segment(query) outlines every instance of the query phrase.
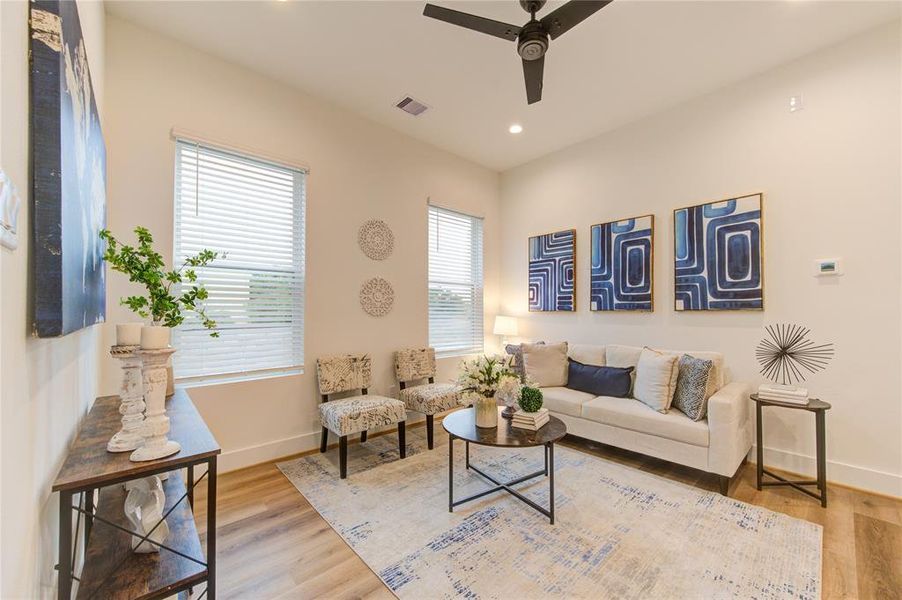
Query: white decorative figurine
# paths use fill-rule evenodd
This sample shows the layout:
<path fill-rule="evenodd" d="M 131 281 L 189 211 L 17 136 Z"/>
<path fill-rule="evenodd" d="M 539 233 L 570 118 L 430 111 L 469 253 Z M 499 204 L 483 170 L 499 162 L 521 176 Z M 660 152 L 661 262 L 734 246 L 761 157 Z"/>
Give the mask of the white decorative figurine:
<path fill-rule="evenodd" d="M 160 477 L 156 476 L 148 477 L 127 482 L 126 487 L 128 493 L 124 505 L 124 511 L 132 526 L 134 532 L 140 534 L 132 536 L 131 548 L 137 553 L 146 553 L 159 552 L 160 548 L 157 544 L 162 544 L 169 535 L 169 525 L 162 519 L 165 505 L 165 496 Z M 145 536 L 153 530 L 147 541 L 141 542 L 141 537 Z"/>
<path fill-rule="evenodd" d="M 142 358 L 135 353 L 140 347 L 136 345 L 116 345 L 111 347 L 111 355 L 122 362 L 123 376 L 120 391 L 120 402 L 119 411 L 121 415 L 121 429 L 108 441 L 107 448 L 108 452 L 122 452 L 135 450 L 141 446 L 144 440 L 143 427 L 145 404 L 142 377 Z"/>
<path fill-rule="evenodd" d="M 167 382 L 167 362 L 170 356 L 175 350 L 171 348 L 141 349 L 136 352 L 143 360 L 143 379 L 146 409 L 143 429 L 144 437 L 144 444 L 130 455 L 130 460 L 137 462 L 159 459 L 179 452 L 181 448 L 179 443 L 168 439 L 167 434 L 170 430 L 169 419 L 165 413 L 165 394 Z"/>

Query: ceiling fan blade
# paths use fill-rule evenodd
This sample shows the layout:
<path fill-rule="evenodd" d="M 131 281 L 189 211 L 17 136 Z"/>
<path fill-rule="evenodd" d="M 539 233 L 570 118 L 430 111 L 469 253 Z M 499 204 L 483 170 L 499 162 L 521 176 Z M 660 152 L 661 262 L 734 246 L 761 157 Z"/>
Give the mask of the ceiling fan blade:
<path fill-rule="evenodd" d="M 511 41 L 515 41 L 520 32 L 521 27 L 462 12 L 427 3 L 424 8 L 423 15 L 479 32 L 487 34 Z"/>
<path fill-rule="evenodd" d="M 544 56 L 533 61 L 523 60 L 523 66 L 528 104 L 533 104 L 540 101 L 542 97 L 544 63 L 545 57 Z"/>
<path fill-rule="evenodd" d="M 551 39 L 555 39 L 610 3 L 613 0 L 572 0 L 559 8 L 544 16 L 540 21 Z"/>

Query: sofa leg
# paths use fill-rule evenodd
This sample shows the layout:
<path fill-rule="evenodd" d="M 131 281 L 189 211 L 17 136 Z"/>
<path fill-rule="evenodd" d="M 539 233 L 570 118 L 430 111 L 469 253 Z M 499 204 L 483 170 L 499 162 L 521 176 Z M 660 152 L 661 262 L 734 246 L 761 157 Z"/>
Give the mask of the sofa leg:
<path fill-rule="evenodd" d="M 340 478 L 344 480 L 347 476 L 347 435 L 339 437 L 339 456 Z"/>
<path fill-rule="evenodd" d="M 401 420 L 398 424 L 398 428 L 399 450 L 401 459 L 406 458 L 406 422 Z"/>
<path fill-rule="evenodd" d="M 325 453 L 327 450 L 328 434 L 328 430 L 326 427 L 322 427 L 321 439 L 320 450 L 321 453 Z"/>
<path fill-rule="evenodd" d="M 434 446 L 433 428 L 434 424 L 434 416 L 426 414 L 426 421 L 427 445 L 429 450 L 432 450 Z"/>
<path fill-rule="evenodd" d="M 727 476 L 719 475 L 719 489 L 720 493 L 724 496 L 729 496 L 729 490 L 731 478 Z"/>
<path fill-rule="evenodd" d="M 360 442 L 363 443 L 367 441 L 367 430 L 365 430 L 361 432 L 360 437 Z"/>

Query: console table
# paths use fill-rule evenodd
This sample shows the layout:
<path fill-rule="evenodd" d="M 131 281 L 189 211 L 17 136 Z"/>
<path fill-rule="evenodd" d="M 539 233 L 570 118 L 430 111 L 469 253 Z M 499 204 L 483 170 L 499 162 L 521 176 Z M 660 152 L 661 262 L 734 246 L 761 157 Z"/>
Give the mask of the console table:
<path fill-rule="evenodd" d="M 122 598 L 137 599 L 164 598 L 206 582 L 206 598 L 215 599 L 216 549 L 216 465 L 221 449 L 185 391 L 179 388 L 167 402 L 167 414 L 170 419 L 170 438 L 182 444 L 180 452 L 165 458 L 144 462 L 130 462 L 130 452 L 112 453 L 106 451 L 107 440 L 120 428 L 119 396 L 99 397 L 86 417 L 51 489 L 60 494 L 59 523 L 58 599 L 71 600 L 73 581 L 78 581 L 77 598 Z M 163 515 L 171 531 L 158 552 L 137 555 L 131 549 L 132 530 L 123 510 L 125 497 L 124 482 L 169 472 L 165 485 L 166 502 Z M 207 482 L 206 559 L 202 549 L 193 514 L 194 489 L 204 478 Z M 84 567 L 79 575 L 73 574 L 73 560 L 83 520 Z M 195 480 L 194 467 L 206 463 L 207 471 Z M 99 490 L 99 498 L 95 507 L 94 490 Z M 73 513 L 76 518 L 73 538 Z M 181 469 L 187 470 L 184 481 Z"/>

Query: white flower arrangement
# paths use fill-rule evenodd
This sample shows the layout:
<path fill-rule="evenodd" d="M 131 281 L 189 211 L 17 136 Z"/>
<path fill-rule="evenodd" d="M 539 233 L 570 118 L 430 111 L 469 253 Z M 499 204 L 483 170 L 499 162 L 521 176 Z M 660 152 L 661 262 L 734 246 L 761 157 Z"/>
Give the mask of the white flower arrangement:
<path fill-rule="evenodd" d="M 519 396 L 522 385 L 512 365 L 513 357 L 493 356 L 482 356 L 476 359 L 462 362 L 458 382 L 462 389 L 461 399 L 463 404 L 471 404 L 480 398 L 486 398 L 497 397 L 506 402 L 514 402 Z"/>

